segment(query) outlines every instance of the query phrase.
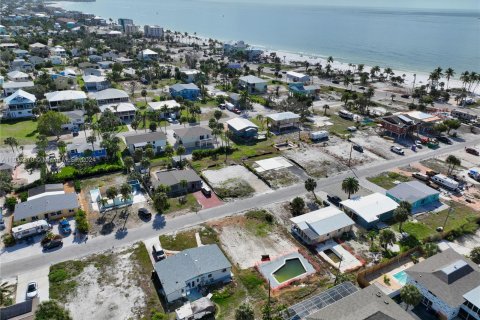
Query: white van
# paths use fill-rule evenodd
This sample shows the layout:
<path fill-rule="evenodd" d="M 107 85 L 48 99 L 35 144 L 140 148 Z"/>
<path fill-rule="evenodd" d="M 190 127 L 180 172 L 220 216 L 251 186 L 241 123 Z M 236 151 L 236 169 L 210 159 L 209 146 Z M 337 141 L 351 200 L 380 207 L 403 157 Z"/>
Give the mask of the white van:
<path fill-rule="evenodd" d="M 310 133 L 310 139 L 314 141 L 317 141 L 323 139 L 328 139 L 329 136 L 327 131 L 315 131 Z"/>
<path fill-rule="evenodd" d="M 211 195 L 211 189 L 207 184 L 203 183 L 202 186 L 201 190 L 203 194 L 207 197 L 210 197 Z"/>
<path fill-rule="evenodd" d="M 452 179 L 442 174 L 437 174 L 430 179 L 437 184 L 453 191 L 458 189 L 459 185 L 459 183 Z"/>
<path fill-rule="evenodd" d="M 352 120 L 354 120 L 354 115 L 351 111 L 350 113 L 348 110 L 341 109 L 338 113 L 339 116 L 345 119 Z"/>
<path fill-rule="evenodd" d="M 28 223 L 15 227 L 12 228 L 12 236 L 17 240 L 19 240 L 27 237 L 32 236 L 49 231 L 52 227 L 46 220 L 40 220 Z"/>

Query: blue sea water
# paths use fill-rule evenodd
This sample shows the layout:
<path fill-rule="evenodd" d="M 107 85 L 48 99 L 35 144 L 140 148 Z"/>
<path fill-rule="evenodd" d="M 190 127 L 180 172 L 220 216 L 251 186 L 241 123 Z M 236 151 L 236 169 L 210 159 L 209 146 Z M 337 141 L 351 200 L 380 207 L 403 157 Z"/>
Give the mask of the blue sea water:
<path fill-rule="evenodd" d="M 225 41 L 242 39 L 248 43 L 271 49 L 334 57 L 340 61 L 370 65 L 388 66 L 398 70 L 428 72 L 439 66 L 444 68 L 451 67 L 459 73 L 466 70 L 479 72 L 480 60 L 480 0 L 458 0 L 454 1 L 440 0 L 404 0 L 400 1 L 382 0 L 339 0 L 335 1 L 319 0 L 265 0 L 261 1 L 245 0 L 98 0 L 92 3 L 70 2 L 59 3 L 63 8 L 91 13 L 107 18 L 132 18 L 136 24 L 158 24 L 168 29 L 192 33 Z"/>

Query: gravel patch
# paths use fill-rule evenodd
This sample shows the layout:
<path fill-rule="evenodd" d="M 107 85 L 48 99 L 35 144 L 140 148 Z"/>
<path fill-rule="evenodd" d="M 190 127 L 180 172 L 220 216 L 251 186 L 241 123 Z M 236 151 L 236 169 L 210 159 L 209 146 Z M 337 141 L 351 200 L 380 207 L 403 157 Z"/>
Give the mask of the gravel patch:
<path fill-rule="evenodd" d="M 325 152 L 322 147 L 318 146 L 311 146 L 303 148 L 296 150 L 289 150 L 284 153 L 287 158 L 291 159 L 303 167 L 308 174 L 314 177 L 318 178 L 323 177 L 327 177 L 343 171 L 348 167 L 341 163 L 336 159 Z"/>
<path fill-rule="evenodd" d="M 364 152 L 362 153 L 355 150 L 351 150 L 351 143 L 346 141 L 342 141 L 335 145 L 328 146 L 324 148 L 326 153 L 338 161 L 345 165 L 349 163 L 350 154 L 351 152 L 351 157 L 350 166 L 360 166 L 367 163 L 371 164 L 371 163 L 379 161 L 384 160 L 384 159 L 369 151 L 366 147 L 362 142 L 356 142 L 364 147 Z"/>
<path fill-rule="evenodd" d="M 207 179 L 214 189 L 217 187 L 222 187 L 227 180 L 232 179 L 241 179 L 248 183 L 255 191 L 256 194 L 259 194 L 267 192 L 271 190 L 265 183 L 254 174 L 244 167 L 240 165 L 233 165 L 217 170 L 206 170 L 202 172 L 203 176 Z"/>

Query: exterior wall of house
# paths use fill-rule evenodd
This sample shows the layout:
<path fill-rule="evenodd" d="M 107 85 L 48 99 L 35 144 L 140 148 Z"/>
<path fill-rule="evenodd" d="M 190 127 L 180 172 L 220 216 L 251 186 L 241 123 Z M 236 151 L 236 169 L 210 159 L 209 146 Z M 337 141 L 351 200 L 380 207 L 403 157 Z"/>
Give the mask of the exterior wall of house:
<path fill-rule="evenodd" d="M 434 194 L 423 198 L 411 203 L 413 209 L 421 207 L 429 204 L 434 203 L 439 201 L 439 194 Z M 399 199 L 387 192 L 386 195 L 398 203 L 400 203 L 402 200 Z"/>
<path fill-rule="evenodd" d="M 184 188 L 179 184 L 172 185 L 170 186 L 170 190 L 168 194 L 168 196 L 173 197 L 179 196 L 184 194 L 187 193 L 192 193 L 200 190 L 202 186 L 202 181 L 200 180 L 198 181 L 188 182 L 186 190 L 185 188 Z"/>
<path fill-rule="evenodd" d="M 418 288 L 418 289 L 425 298 L 432 302 L 431 308 L 437 312 L 438 312 L 439 318 L 442 319 L 450 320 L 454 319 L 457 315 L 459 311 L 459 306 L 455 307 L 451 307 L 432 293 L 426 288 L 421 285 L 408 277 L 407 284 L 411 284 Z M 425 300 L 421 303 L 425 304 Z"/>
<path fill-rule="evenodd" d="M 47 212 L 31 217 L 25 219 L 21 219 L 22 222 L 30 222 L 43 219 L 58 220 L 65 217 L 69 217 L 74 216 L 78 209 L 79 208 L 76 208 L 72 209 L 66 209 L 56 212 Z"/>
<path fill-rule="evenodd" d="M 267 89 L 267 83 L 256 83 L 250 84 L 241 80 L 240 79 L 239 85 L 240 85 L 242 89 L 247 90 L 248 93 L 251 94 L 258 94 L 265 93 Z"/>
<path fill-rule="evenodd" d="M 172 97 L 181 97 L 188 100 L 196 100 L 199 96 L 200 93 L 199 90 L 188 89 L 184 89 L 180 91 L 176 91 L 172 89 L 170 89 L 170 93 Z"/>
<path fill-rule="evenodd" d="M 253 127 L 249 127 L 242 130 L 236 130 L 232 127 L 229 124 L 228 126 L 228 130 L 230 131 L 236 136 L 244 138 L 251 138 L 257 135 L 258 133 L 258 129 Z M 254 129 L 256 130 L 251 130 L 247 131 L 247 129 Z"/>
<path fill-rule="evenodd" d="M 191 137 L 185 137 L 181 139 L 178 137 L 176 137 L 177 144 L 181 144 L 186 148 L 198 148 L 209 147 L 213 145 L 213 138 L 209 135 L 208 135 L 202 139 L 201 140 L 199 136 Z"/>
<path fill-rule="evenodd" d="M 103 99 L 101 99 L 97 100 L 97 104 L 100 105 L 111 104 L 124 102 L 128 102 L 129 100 L 129 98 L 127 97 L 123 97 L 121 98 Z"/>
<path fill-rule="evenodd" d="M 314 239 L 310 238 L 297 227 L 296 224 L 293 224 L 291 230 L 293 234 L 298 236 L 304 242 L 309 245 L 312 245 L 327 241 L 328 240 L 334 238 L 341 237 L 344 233 L 349 232 L 352 230 L 352 226 L 348 226 L 343 228 L 338 229 L 326 234 L 320 235 Z"/>
<path fill-rule="evenodd" d="M 284 129 L 289 129 L 294 127 L 298 127 L 299 121 L 299 119 L 289 119 L 278 121 L 276 121 L 269 119 L 269 125 L 272 130 L 277 131 L 281 131 Z"/>
<path fill-rule="evenodd" d="M 100 91 L 109 88 L 110 86 L 108 81 L 105 81 L 101 82 L 95 82 L 85 83 L 85 88 L 86 86 L 87 91 Z"/>
<path fill-rule="evenodd" d="M 148 141 L 153 147 L 154 151 L 158 153 L 161 149 L 162 151 L 166 145 L 167 140 L 157 140 L 155 141 Z M 129 144 L 128 147 L 129 150 L 131 154 L 133 154 L 135 150 L 135 146 L 133 144 Z"/>
<path fill-rule="evenodd" d="M 106 158 L 107 156 L 107 154 L 106 149 L 101 148 L 103 149 L 98 149 L 92 150 L 92 154 L 88 156 L 95 158 L 96 159 Z M 78 158 L 85 157 L 85 156 L 84 152 L 78 152 L 75 150 L 71 150 L 68 154 L 69 158 L 73 159 Z"/>
<path fill-rule="evenodd" d="M 82 105 L 83 105 L 86 99 L 77 99 L 77 100 L 59 101 L 57 101 L 49 102 L 49 105 L 50 109 L 54 110 L 61 109 L 63 105 L 64 106 L 74 103 L 78 103 Z"/>
<path fill-rule="evenodd" d="M 28 102 L 20 103 L 21 102 L 13 104 L 7 105 L 7 108 L 4 113 L 7 118 L 16 118 L 33 117 L 32 109 L 34 108 L 35 104 L 35 103 Z"/>

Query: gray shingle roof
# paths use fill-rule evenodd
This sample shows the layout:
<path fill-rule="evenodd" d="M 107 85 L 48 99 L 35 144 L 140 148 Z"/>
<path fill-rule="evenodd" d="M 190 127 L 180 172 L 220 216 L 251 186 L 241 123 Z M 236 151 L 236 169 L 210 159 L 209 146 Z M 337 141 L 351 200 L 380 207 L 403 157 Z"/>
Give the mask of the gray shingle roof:
<path fill-rule="evenodd" d="M 409 182 L 401 183 L 391 189 L 387 191 L 387 193 L 398 199 L 412 203 L 418 201 L 427 197 L 435 194 L 439 194 L 439 192 L 422 183 L 418 181 L 411 181 Z"/>
<path fill-rule="evenodd" d="M 175 84 L 169 87 L 172 89 L 177 92 L 181 91 L 185 89 L 190 90 L 199 90 L 198 86 L 192 83 L 188 83 L 190 84 Z"/>
<path fill-rule="evenodd" d="M 456 307 L 460 305 L 464 302 L 463 295 L 480 285 L 480 268 L 472 262 L 456 252 L 452 249 L 447 249 L 413 266 L 405 271 L 410 278 L 416 281 L 421 285 L 426 288 L 451 307 Z"/>
<path fill-rule="evenodd" d="M 113 88 L 109 88 L 101 91 L 95 92 L 90 93 L 90 97 L 93 99 L 98 100 L 116 99 L 123 98 L 129 98 L 128 93 L 125 92 L 125 91 Z"/>
<path fill-rule="evenodd" d="M 67 193 L 65 194 L 60 194 L 48 195 L 21 203 L 19 203 L 15 206 L 14 217 L 14 221 L 18 221 L 22 219 L 28 218 L 42 214 L 54 212 L 66 209 L 75 209 L 79 207 L 76 193 Z"/>
<path fill-rule="evenodd" d="M 164 290 L 167 295 L 186 287 L 186 282 L 201 275 L 211 273 L 215 271 L 230 268 L 231 264 L 216 244 L 213 244 L 185 250 L 173 256 L 159 262 L 155 263 L 155 270 Z"/>
<path fill-rule="evenodd" d="M 307 317 L 307 320 L 349 320 L 353 319 L 360 320 L 367 320 L 377 319 L 388 320 L 392 319 L 399 320 L 412 320 L 414 319 L 389 297 L 382 292 L 375 284 L 373 284 L 342 299 Z"/>
<path fill-rule="evenodd" d="M 201 135 L 211 134 L 212 130 L 208 128 L 200 126 L 193 126 L 191 127 L 174 129 L 174 132 L 178 137 L 183 138 L 188 136 L 189 137 L 197 137 Z"/>
<path fill-rule="evenodd" d="M 263 79 L 252 75 L 247 75 L 249 76 L 243 76 L 238 79 L 241 81 L 243 81 L 247 83 L 252 84 L 266 83 L 267 81 Z"/>
<path fill-rule="evenodd" d="M 129 145 L 138 143 L 156 141 L 161 140 L 165 140 L 167 139 L 166 135 L 163 132 L 159 131 L 155 131 L 157 132 L 139 133 L 126 136 L 125 135 L 126 144 Z"/>
<path fill-rule="evenodd" d="M 181 180 L 185 180 L 188 182 L 193 182 L 200 181 L 201 179 L 194 170 L 190 169 L 184 170 L 176 170 L 156 172 L 155 175 L 158 182 L 160 184 L 171 186 L 178 184 Z"/>
<path fill-rule="evenodd" d="M 49 192 L 62 191 L 65 189 L 64 188 L 63 184 L 59 183 L 57 184 L 47 184 L 32 188 L 28 190 L 28 197 L 32 197 L 38 195 L 42 193 Z"/>

